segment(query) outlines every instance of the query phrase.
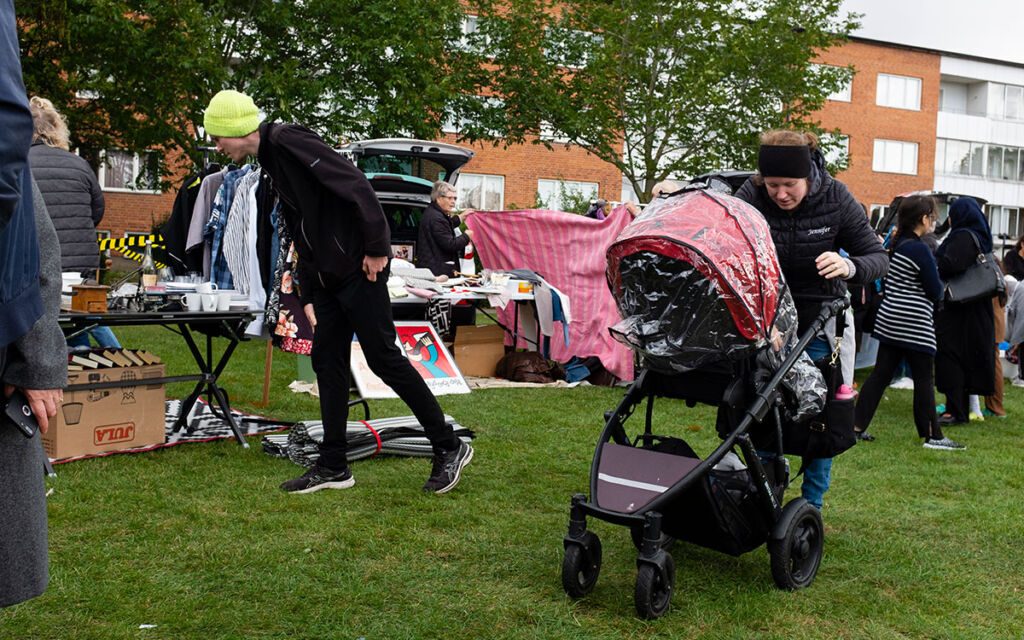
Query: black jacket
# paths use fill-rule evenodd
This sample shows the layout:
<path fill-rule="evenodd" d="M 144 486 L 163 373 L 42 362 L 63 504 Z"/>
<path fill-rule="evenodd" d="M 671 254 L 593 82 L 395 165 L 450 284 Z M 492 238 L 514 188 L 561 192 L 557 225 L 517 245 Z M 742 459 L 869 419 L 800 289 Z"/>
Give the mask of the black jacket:
<path fill-rule="evenodd" d="M 61 270 L 67 272 L 94 271 L 99 265 L 99 251 L 95 229 L 103 218 L 105 207 L 104 197 L 96 176 L 92 169 L 84 159 L 68 151 L 38 142 L 32 145 L 29 155 L 32 174 L 40 189 L 59 241 L 61 254 Z"/>
<path fill-rule="evenodd" d="M 416 258 L 418 266 L 430 269 L 435 276 L 441 275 L 454 276 L 464 249 L 470 242 L 468 235 L 464 234 L 458 237 L 454 236 L 454 229 L 462 223 L 458 216 L 448 216 L 433 201 L 424 211 L 419 225 Z"/>
<path fill-rule="evenodd" d="M 767 220 L 776 249 L 781 269 L 797 305 L 802 331 L 819 311 L 822 296 L 839 297 L 846 294 L 846 283 L 838 278 L 828 280 L 818 275 L 814 260 L 823 252 L 845 250 L 856 269 L 848 283 L 865 284 L 885 275 L 888 267 L 888 256 L 871 227 L 862 207 L 842 183 L 833 179 L 825 169 L 823 156 L 816 151 L 812 154 L 819 178 L 797 208 L 791 211 L 782 210 L 771 200 L 765 187 L 756 185 L 750 178 L 735 195 L 757 208 Z"/>
<path fill-rule="evenodd" d="M 270 177 L 272 187 L 279 196 L 285 219 L 299 253 L 299 280 L 303 305 L 311 301 L 313 289 L 320 286 L 334 291 L 353 278 L 363 277 L 362 262 L 364 257 L 390 257 L 390 229 L 375 192 L 362 172 L 351 162 L 340 155 L 312 131 L 299 125 L 264 123 L 260 125 L 259 162 Z"/>

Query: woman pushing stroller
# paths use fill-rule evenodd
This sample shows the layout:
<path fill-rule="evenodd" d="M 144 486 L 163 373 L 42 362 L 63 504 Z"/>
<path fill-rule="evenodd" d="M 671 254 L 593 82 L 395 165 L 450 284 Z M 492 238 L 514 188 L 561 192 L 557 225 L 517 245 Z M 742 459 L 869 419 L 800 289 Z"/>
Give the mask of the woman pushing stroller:
<path fill-rule="evenodd" d="M 835 298 L 847 295 L 845 282 L 869 283 L 885 275 L 888 265 L 888 256 L 870 226 L 863 208 L 853 197 L 844 185 L 829 174 L 814 134 L 773 129 L 762 134 L 758 160 L 758 172 L 739 189 L 736 196 L 757 208 L 767 220 L 782 271 L 797 307 L 800 332 L 804 331 L 816 316 L 823 298 Z M 804 498 L 819 509 L 830 483 L 832 459 L 804 459 L 804 478 L 801 489 Z M 840 356 L 848 360 L 850 366 L 843 366 L 844 384 L 852 385 L 852 357 L 854 353 L 852 322 L 848 327 Z M 832 351 L 831 336 L 822 335 L 808 346 L 807 354 L 817 361 Z"/>

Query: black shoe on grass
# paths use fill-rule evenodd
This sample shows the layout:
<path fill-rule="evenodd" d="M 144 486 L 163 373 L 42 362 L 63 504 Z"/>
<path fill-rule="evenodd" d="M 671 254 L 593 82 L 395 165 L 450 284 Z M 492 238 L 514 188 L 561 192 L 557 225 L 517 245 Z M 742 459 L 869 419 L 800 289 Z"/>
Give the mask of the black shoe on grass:
<path fill-rule="evenodd" d="M 466 443 L 460 442 L 460 448 L 434 456 L 431 475 L 423 487 L 423 491 L 430 491 L 440 494 L 446 493 L 455 487 L 459 481 L 462 469 L 471 461 L 474 452 L 472 447 Z"/>
<path fill-rule="evenodd" d="M 963 450 L 967 448 L 965 446 L 946 437 L 944 437 L 940 439 L 925 439 L 923 446 L 924 448 L 944 450 Z"/>
<path fill-rule="evenodd" d="M 334 471 L 315 465 L 307 470 L 302 476 L 286 481 L 280 485 L 280 489 L 286 492 L 300 494 L 311 493 L 323 489 L 345 489 L 354 486 L 354 478 L 348 466 L 340 471 Z"/>

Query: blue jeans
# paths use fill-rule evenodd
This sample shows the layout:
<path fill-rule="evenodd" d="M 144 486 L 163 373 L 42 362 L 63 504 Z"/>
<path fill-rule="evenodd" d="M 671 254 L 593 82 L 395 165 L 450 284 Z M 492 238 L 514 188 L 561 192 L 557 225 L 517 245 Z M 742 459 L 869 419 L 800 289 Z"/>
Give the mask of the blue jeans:
<path fill-rule="evenodd" d="M 801 489 L 801 494 L 808 502 L 820 510 L 822 506 L 824 493 L 829 489 L 831 477 L 832 458 L 807 458 L 802 460 L 805 467 Z M 827 341 L 818 337 L 808 344 L 806 354 L 815 361 L 831 353 L 830 345 Z"/>
<path fill-rule="evenodd" d="M 68 347 L 90 347 L 90 335 L 94 339 L 99 347 L 108 348 L 120 348 L 122 347 L 110 328 L 105 326 L 98 326 L 90 330 L 67 340 Z"/>

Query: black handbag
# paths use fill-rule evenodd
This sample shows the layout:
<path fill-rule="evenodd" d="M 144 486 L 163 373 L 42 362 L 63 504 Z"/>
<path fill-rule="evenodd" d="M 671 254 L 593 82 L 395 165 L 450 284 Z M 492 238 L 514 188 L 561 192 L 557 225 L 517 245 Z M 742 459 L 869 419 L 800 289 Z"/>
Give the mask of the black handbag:
<path fill-rule="evenodd" d="M 1005 289 L 1005 285 L 999 264 L 992 252 L 985 253 L 981 249 L 979 241 L 973 232 L 969 232 L 977 251 L 977 260 L 962 273 L 950 279 L 946 284 L 944 294 L 944 301 L 958 303 L 966 303 L 1001 295 Z"/>
<path fill-rule="evenodd" d="M 841 383 L 840 365 L 829 355 L 815 363 L 822 372 L 826 380 L 827 392 L 825 408 L 821 413 L 802 422 L 793 425 L 784 431 L 784 452 L 810 458 L 831 458 L 844 452 L 856 444 L 856 439 L 854 429 L 855 397 L 841 399 L 836 397 L 836 393 Z"/>
<path fill-rule="evenodd" d="M 840 399 L 835 396 L 841 383 L 841 368 L 839 362 L 839 339 L 833 352 L 815 362 L 826 382 L 826 402 L 823 412 L 799 422 L 793 422 L 786 420 L 782 421 L 783 453 L 808 458 L 831 458 L 844 452 L 856 444 L 854 421 L 855 397 Z M 776 451 L 776 444 L 771 429 L 763 429 L 753 437 L 759 450 Z M 842 336 L 846 325 L 844 313 L 836 317 L 836 336 Z"/>

